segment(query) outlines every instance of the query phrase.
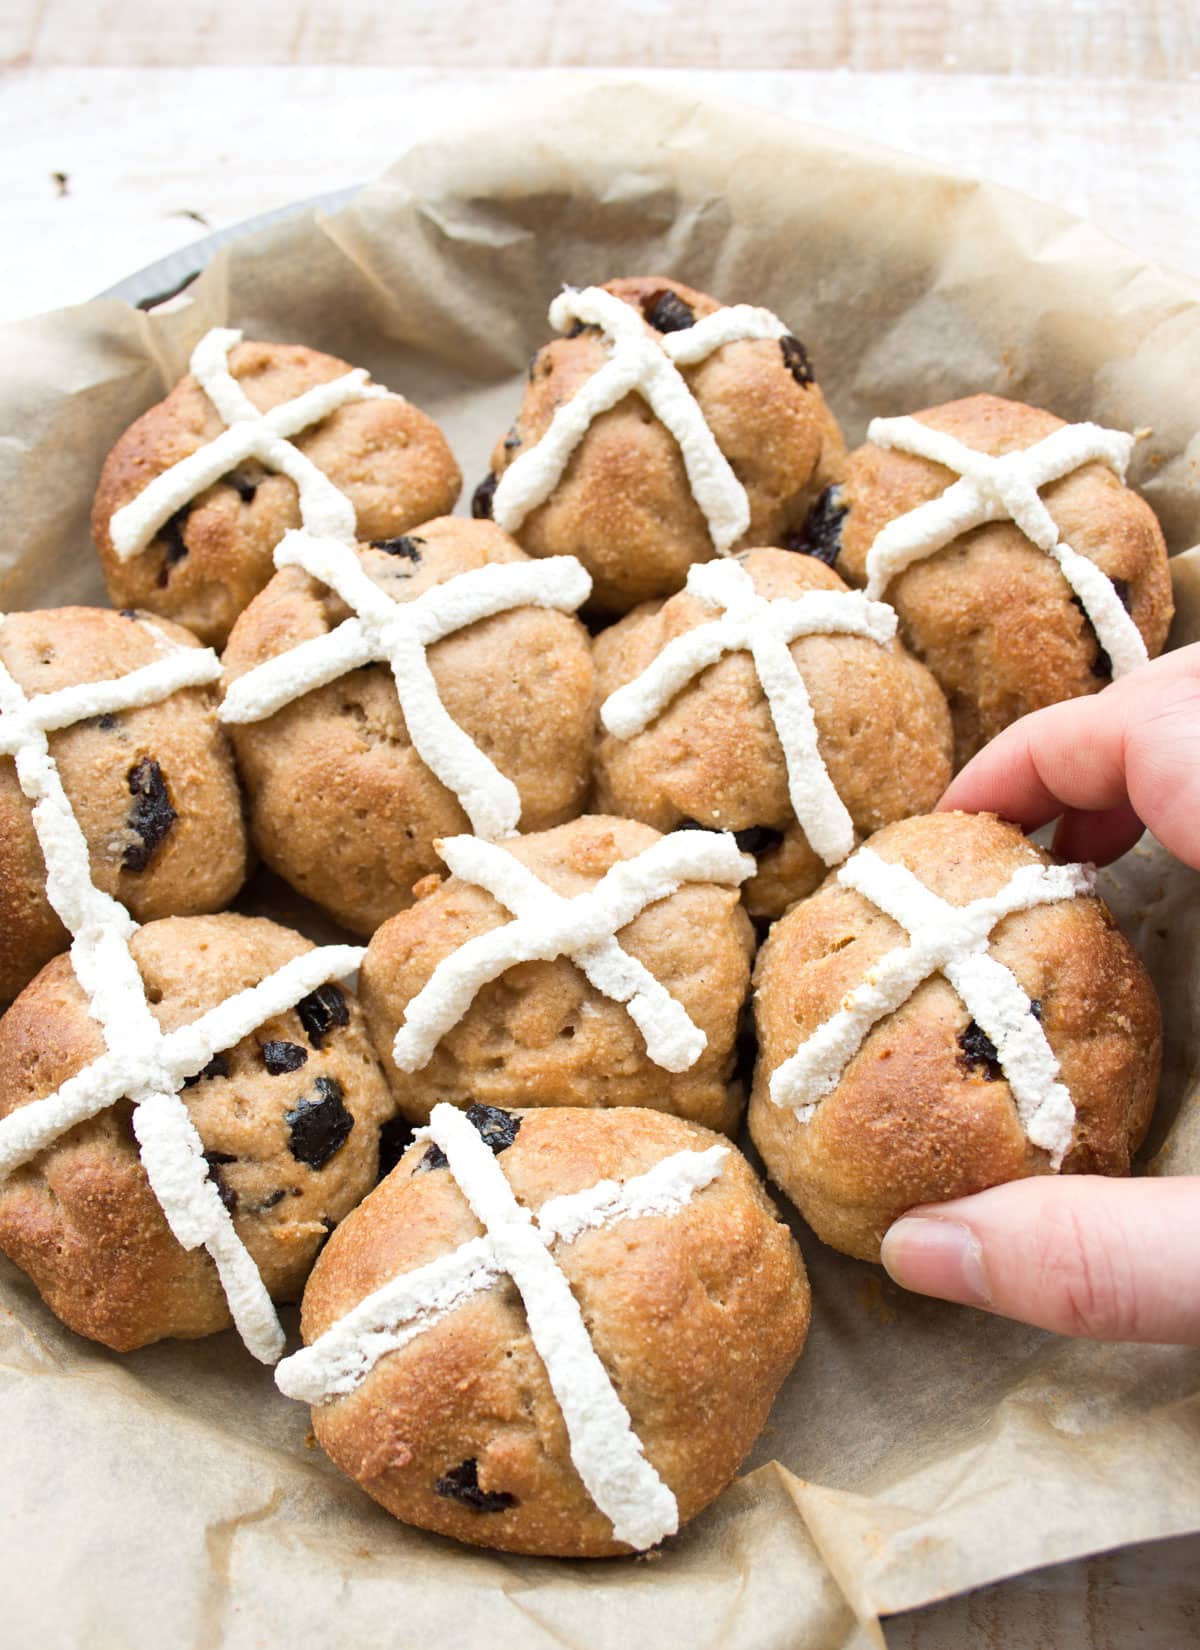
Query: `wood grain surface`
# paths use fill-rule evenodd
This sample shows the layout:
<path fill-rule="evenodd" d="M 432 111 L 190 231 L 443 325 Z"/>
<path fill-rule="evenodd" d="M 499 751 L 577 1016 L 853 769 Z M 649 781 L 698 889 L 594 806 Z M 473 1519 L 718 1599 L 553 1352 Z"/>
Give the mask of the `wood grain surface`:
<path fill-rule="evenodd" d="M 956 70 L 960 72 L 1181 79 L 1199 66 L 1200 16 L 1191 0 L 1094 0 L 1052 5 L 1043 0 L 966 0 L 833 0 L 821 6 L 783 5 L 767 0 L 693 0 L 685 7 L 672 0 L 608 0 L 602 5 L 527 0 L 500 9 L 469 0 L 442 0 L 434 6 L 412 0 L 340 0 L 336 6 L 264 0 L 235 9 L 224 0 L 174 7 L 159 0 L 7 0 L 0 21 L 0 65 L 29 66 L 145 64 L 194 66 L 233 63 L 428 65 L 478 68 L 636 66 L 742 69 Z"/>
<path fill-rule="evenodd" d="M 885 1621 L 886 1650 L 1191 1650 L 1200 1644 L 1200 1538 L 1186 1537 L 1097 1556 L 1087 1561 L 1048 1568 Z"/>
<path fill-rule="evenodd" d="M 0 320 L 84 300 L 131 272 L 207 232 L 302 197 L 350 185 L 373 177 L 408 144 L 453 119 L 457 110 L 536 86 L 579 85 L 598 78 L 586 70 L 517 70 L 481 74 L 458 70 L 247 66 L 222 68 L 26 68 L 0 73 L 0 198 L 4 200 L 6 257 L 0 261 Z M 640 75 L 704 96 L 740 102 L 891 145 L 1041 197 L 1090 220 L 1143 255 L 1200 275 L 1200 225 L 1193 180 L 1200 176 L 1200 124 L 1195 115 L 1197 87 L 1191 83 L 963 73 L 676 71 Z"/>

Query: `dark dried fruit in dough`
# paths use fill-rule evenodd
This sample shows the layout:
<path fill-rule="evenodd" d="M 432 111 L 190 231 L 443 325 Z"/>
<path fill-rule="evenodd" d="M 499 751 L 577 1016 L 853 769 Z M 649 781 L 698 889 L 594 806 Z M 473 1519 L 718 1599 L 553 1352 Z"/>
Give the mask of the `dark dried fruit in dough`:
<path fill-rule="evenodd" d="M 643 395 L 633 390 L 593 419 L 551 494 L 514 531 L 522 547 L 535 556 L 577 555 L 593 577 L 592 607 L 597 614 L 624 614 L 637 604 L 681 590 L 692 564 L 710 560 L 716 554 L 712 530 L 693 493 L 678 443 Z M 790 337 L 734 340 L 679 371 L 746 498 L 749 525 L 734 547 L 779 543 L 799 529 L 819 493 L 839 479 L 846 454 L 840 431 L 815 382 L 803 344 Z M 491 456 L 491 474 L 477 496 L 477 510 L 490 512 L 495 478 L 537 445 L 556 415 L 611 360 L 611 346 L 598 329 L 585 328 L 543 346 L 513 427 L 519 442 L 501 436 Z M 666 277 L 634 277 L 607 281 L 603 289 L 626 303 L 645 320 L 648 340 L 687 329 L 723 308 L 717 300 Z"/>
<path fill-rule="evenodd" d="M 732 832 L 737 846 L 741 851 L 756 857 L 778 846 L 783 840 L 783 831 L 771 827 L 751 826 Z M 704 825 L 693 819 L 684 817 L 674 830 L 692 830 L 719 831 L 721 827 Z"/>
<path fill-rule="evenodd" d="M 516 1504 L 516 1497 L 505 1491 L 484 1491 L 478 1484 L 478 1465 L 475 1458 L 467 1458 L 458 1466 L 451 1469 L 435 1481 L 434 1488 L 437 1494 L 457 1501 L 477 1512 L 488 1513 L 501 1511 Z"/>
<path fill-rule="evenodd" d="M 163 525 L 158 535 L 163 547 L 162 564 L 156 582 L 160 590 L 168 585 L 172 569 L 188 555 L 188 548 L 183 535 L 190 507 L 185 507 L 172 515 Z"/>
<path fill-rule="evenodd" d="M 960 1064 L 967 1070 L 982 1070 L 988 1082 L 1004 1080 L 1004 1072 L 994 1043 L 973 1018 L 958 1039 L 961 1051 Z M 1034 1018 L 1040 1022 L 1042 1018 L 1042 1005 L 1039 999 L 1031 999 L 1030 1011 Z"/>
<path fill-rule="evenodd" d="M 521 1119 L 500 1108 L 474 1103 L 466 1108 L 465 1115 L 494 1155 L 498 1155 L 511 1146 L 521 1125 Z M 413 1172 L 426 1172 L 446 1166 L 447 1156 L 436 1143 L 431 1143 L 416 1164 Z"/>
<path fill-rule="evenodd" d="M 785 335 L 780 342 L 784 363 L 796 383 L 802 387 L 806 387 L 814 382 L 814 374 L 811 362 L 804 345 L 795 336 Z"/>
<path fill-rule="evenodd" d="M 315 1081 L 316 1097 L 303 1097 L 295 1107 L 284 1114 L 289 1133 L 289 1150 L 295 1159 L 317 1170 L 322 1169 L 344 1146 L 354 1126 L 354 1118 L 344 1105 L 344 1088 L 338 1079 L 319 1075 Z"/>
<path fill-rule="evenodd" d="M 613 1222 L 552 1245 L 549 1252 L 581 1309 L 584 1330 L 618 1394 L 647 1460 L 671 1490 L 683 1523 L 707 1506 L 732 1478 L 767 1417 L 771 1401 L 804 1344 L 810 1309 L 809 1288 L 795 1243 L 745 1159 L 731 1147 L 716 1176 L 671 1213 Z M 462 1541 L 509 1551 L 583 1558 L 629 1552 L 592 1501 L 570 1456 L 566 1427 L 516 1287 L 505 1277 L 466 1300 L 374 1364 L 359 1387 L 312 1410 L 313 1433 L 332 1459 L 395 1517 Z M 302 1334 L 308 1345 L 375 1289 L 443 1259 L 479 1235 L 479 1223 L 452 1172 L 413 1173 L 425 1147 L 417 1142 L 392 1173 L 334 1232 L 315 1268 L 302 1305 Z M 728 1143 L 695 1125 L 646 1109 L 604 1111 L 567 1107 L 515 1113 L 520 1130 L 495 1163 L 520 1205 L 536 1215 L 553 1198 L 643 1176 L 676 1152 L 703 1152 Z"/>
<path fill-rule="evenodd" d="M 334 1029 L 344 1026 L 348 1023 L 349 1014 L 345 994 L 337 984 L 327 983 L 302 999 L 296 1006 L 296 1012 L 313 1048 L 319 1050 L 324 1046 L 325 1039 Z"/>
<path fill-rule="evenodd" d="M 981 1069 L 989 1082 L 1003 1080 L 1004 1075 L 994 1042 L 972 1019 L 958 1039 L 961 1052 L 960 1063 L 968 1069 Z"/>
<path fill-rule="evenodd" d="M 393 1109 L 358 1007 L 351 996 L 346 1024 L 304 1063 L 305 1084 L 268 1070 L 259 1044 L 282 1046 L 295 1019 L 290 1010 L 267 1020 L 235 1045 L 218 1053 L 180 1096 L 201 1139 L 208 1173 L 273 1298 L 297 1299 L 331 1221 L 340 1220 L 376 1182 L 379 1128 Z M 128 1102 L 120 1102 L 61 1136 L 0 1186 L 0 1248 L 28 1273 L 51 1308 L 75 1331 L 123 1351 L 166 1337 L 194 1338 L 224 1329 L 231 1319 L 217 1273 L 205 1249 L 184 1250 L 174 1238 L 141 1166 Z M 271 921 L 228 914 L 151 922 L 135 932 L 130 945 L 154 1015 L 165 1031 L 174 1031 L 313 949 L 307 940 Z M 105 1051 L 104 1040 L 66 956 L 53 959 L 0 1020 L 0 1117 L 50 1094 Z"/>
<path fill-rule="evenodd" d="M 644 300 L 642 304 L 643 313 L 649 325 L 662 335 L 688 329 L 695 324 L 696 316 L 690 305 L 673 290 L 664 290 Z"/>
<path fill-rule="evenodd" d="M 392 539 L 370 541 L 372 548 L 381 550 L 390 555 L 406 559 L 414 563 L 419 563 L 421 559 L 421 549 L 423 542 L 420 538 L 410 535 L 403 535 Z"/>
<path fill-rule="evenodd" d="M 521 1118 L 497 1107 L 474 1103 L 466 1109 L 465 1115 L 494 1155 L 498 1155 L 513 1145 L 521 1125 Z"/>
<path fill-rule="evenodd" d="M 813 556 L 831 568 L 835 568 L 841 545 L 841 530 L 848 508 L 841 503 L 840 488 L 835 486 L 826 489 L 820 496 L 806 520 L 801 535 L 793 542 L 789 542 L 785 547 Z"/>
<path fill-rule="evenodd" d="M 498 482 L 497 476 L 489 471 L 476 488 L 472 496 L 471 511 L 473 518 L 491 520 L 493 511 L 493 501 Z M 511 451 L 520 446 L 519 438 L 514 442 L 510 436 L 504 443 L 506 451 Z"/>
<path fill-rule="evenodd" d="M 296 1043 L 285 1040 L 271 1040 L 262 1044 L 261 1051 L 264 1064 L 271 1075 L 279 1075 L 292 1072 L 303 1066 L 308 1058 L 308 1051 Z"/>
<path fill-rule="evenodd" d="M 394 1117 L 387 1120 L 380 1129 L 378 1178 L 382 1179 L 394 1169 L 412 1142 L 414 1129 L 412 1123 L 402 1117 Z"/>
<path fill-rule="evenodd" d="M 159 763 L 154 758 L 142 758 L 127 774 L 127 784 L 134 801 L 128 817 L 128 826 L 138 840 L 127 846 L 121 858 L 124 870 L 140 873 L 146 870 L 154 854 L 176 822 L 178 815 L 171 801 L 170 793 Z"/>
<path fill-rule="evenodd" d="M 823 1242 L 861 1259 L 876 1260 L 886 1228 L 909 1208 L 972 1194 L 995 1184 L 1051 1171 L 1050 1152 L 1030 1142 L 996 1047 L 943 973 L 933 971 L 897 1009 L 872 1026 L 808 1117 L 770 1096 L 770 1077 L 867 981 L 885 956 L 905 943 L 905 932 L 866 898 L 832 877 L 775 924 L 755 964 L 755 1007 L 759 1052 L 749 1115 L 750 1132 L 772 1180 L 788 1195 Z M 1154 988 L 1141 962 L 1100 899 L 1080 896 L 1016 912 L 994 925 L 987 953 L 1014 976 L 1042 1029 L 1076 1113 L 1062 1167 L 1065 1173 L 1127 1175 L 1154 1105 L 1161 1058 L 1161 1017 Z M 1021 868 L 1051 863 L 1050 856 L 995 816 L 939 813 L 895 823 L 869 839 L 880 859 L 905 865 L 932 894 L 956 907 L 997 894 Z"/>
<path fill-rule="evenodd" d="M 230 1073 L 230 1066 L 228 1057 L 225 1053 L 216 1052 L 201 1072 L 184 1079 L 183 1088 L 187 1089 L 202 1081 L 228 1077 Z"/>
<path fill-rule="evenodd" d="M 238 1158 L 233 1154 L 214 1151 L 206 1151 L 203 1156 L 208 1167 L 208 1176 L 216 1187 L 223 1204 L 230 1214 L 236 1214 L 238 1207 L 238 1195 L 220 1171 L 221 1166 L 236 1162 Z"/>

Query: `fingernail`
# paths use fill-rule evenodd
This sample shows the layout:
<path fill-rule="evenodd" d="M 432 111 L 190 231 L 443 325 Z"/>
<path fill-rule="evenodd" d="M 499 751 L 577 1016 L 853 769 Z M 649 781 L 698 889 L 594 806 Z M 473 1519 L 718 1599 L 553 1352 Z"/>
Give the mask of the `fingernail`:
<path fill-rule="evenodd" d="M 973 1231 L 956 1221 L 914 1216 L 901 1218 L 885 1233 L 880 1256 L 890 1276 L 905 1289 L 968 1305 L 986 1307 L 992 1302 L 979 1242 Z"/>

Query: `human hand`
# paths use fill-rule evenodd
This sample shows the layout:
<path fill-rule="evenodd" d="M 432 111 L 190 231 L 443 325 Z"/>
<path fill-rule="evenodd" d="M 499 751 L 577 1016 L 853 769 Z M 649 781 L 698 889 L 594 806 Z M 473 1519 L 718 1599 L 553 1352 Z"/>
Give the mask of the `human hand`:
<path fill-rule="evenodd" d="M 1066 701 L 1030 714 L 1007 728 L 966 765 L 941 799 L 940 810 L 992 811 L 1030 831 L 1060 816 L 1053 849 L 1061 858 L 1107 863 L 1130 849 L 1148 827 L 1172 854 L 1189 866 L 1200 869 L 1200 643 L 1170 653 L 1118 680 L 1099 694 Z"/>
<path fill-rule="evenodd" d="M 881 1259 L 891 1276 L 907 1289 L 987 1309 L 1069 1335 L 1200 1345 L 1200 1176 L 1130 1181 L 1088 1176 L 1038 1176 L 989 1189 L 973 1196 L 909 1211 L 884 1237 Z M 941 800 L 942 809 L 992 810 L 1030 830 L 1060 816 L 1053 847 L 1062 857 L 1107 862 L 1132 847 L 1146 827 L 1182 862 L 1200 869 L 1200 644 L 1168 654 L 1095 694 L 1040 710 L 1008 728 L 967 765 Z"/>

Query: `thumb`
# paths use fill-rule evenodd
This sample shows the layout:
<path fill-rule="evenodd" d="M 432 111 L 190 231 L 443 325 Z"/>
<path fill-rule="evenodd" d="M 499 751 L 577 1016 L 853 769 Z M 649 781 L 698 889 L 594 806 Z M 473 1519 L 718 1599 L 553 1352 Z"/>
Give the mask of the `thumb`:
<path fill-rule="evenodd" d="M 914 1209 L 894 1224 L 884 1236 L 881 1260 L 893 1279 L 908 1290 L 978 1307 L 1068 1335 L 1095 1338 L 1200 1345 L 1200 1176 L 1117 1180 L 1102 1177 L 1046 1175 L 1004 1184 L 969 1197 Z"/>

